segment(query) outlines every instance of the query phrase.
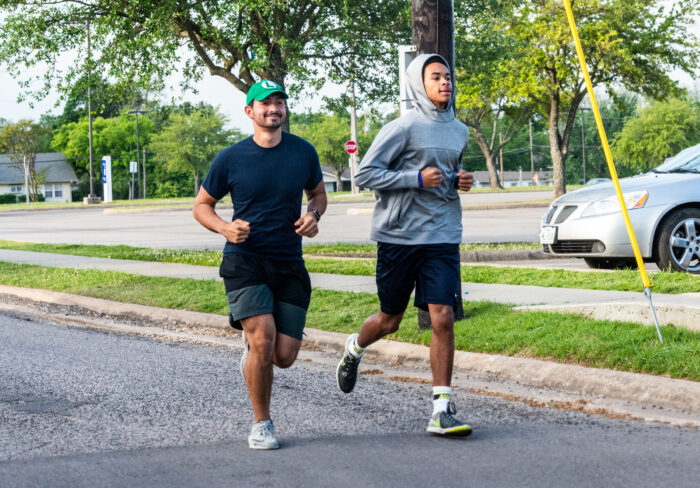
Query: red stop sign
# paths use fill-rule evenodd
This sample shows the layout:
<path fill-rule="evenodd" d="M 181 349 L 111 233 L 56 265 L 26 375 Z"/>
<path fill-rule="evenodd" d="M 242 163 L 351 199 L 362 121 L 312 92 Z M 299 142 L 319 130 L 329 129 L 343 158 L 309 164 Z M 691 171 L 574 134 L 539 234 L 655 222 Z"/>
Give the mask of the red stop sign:
<path fill-rule="evenodd" d="M 344 147 L 346 152 L 350 154 L 357 152 L 358 146 L 356 142 L 351 140 L 350 140 L 346 142 Z"/>

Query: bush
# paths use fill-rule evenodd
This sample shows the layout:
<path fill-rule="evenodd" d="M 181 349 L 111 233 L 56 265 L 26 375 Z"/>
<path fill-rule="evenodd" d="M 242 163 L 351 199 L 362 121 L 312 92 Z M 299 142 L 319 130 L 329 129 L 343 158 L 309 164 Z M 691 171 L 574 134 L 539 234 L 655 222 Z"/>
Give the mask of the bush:
<path fill-rule="evenodd" d="M 0 204 L 11 204 L 18 203 L 17 195 L 13 194 L 0 194 Z"/>
<path fill-rule="evenodd" d="M 157 186 L 154 197 L 159 198 L 174 198 L 180 196 L 179 194 L 177 185 L 171 181 L 165 181 Z"/>

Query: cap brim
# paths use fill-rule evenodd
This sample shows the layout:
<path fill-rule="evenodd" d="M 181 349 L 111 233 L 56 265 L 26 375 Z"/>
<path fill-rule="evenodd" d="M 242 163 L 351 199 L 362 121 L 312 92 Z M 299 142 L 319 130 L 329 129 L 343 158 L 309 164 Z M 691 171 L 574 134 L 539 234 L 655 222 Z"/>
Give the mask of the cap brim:
<path fill-rule="evenodd" d="M 283 97 L 281 98 L 287 99 L 289 98 L 287 94 L 283 91 L 278 89 L 269 89 L 271 90 L 266 90 L 262 92 L 254 97 L 254 100 L 261 101 L 270 96 L 274 94 L 278 94 Z"/>

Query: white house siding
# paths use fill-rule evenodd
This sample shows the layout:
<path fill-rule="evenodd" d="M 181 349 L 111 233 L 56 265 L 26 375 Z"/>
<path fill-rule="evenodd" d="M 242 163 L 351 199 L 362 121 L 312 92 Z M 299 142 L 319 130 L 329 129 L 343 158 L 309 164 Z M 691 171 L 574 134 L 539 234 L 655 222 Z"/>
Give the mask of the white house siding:
<path fill-rule="evenodd" d="M 46 185 L 40 185 L 39 189 L 41 193 L 45 195 L 45 201 L 50 202 L 63 202 L 67 203 L 72 201 L 71 188 L 71 183 L 53 183 L 53 189 L 60 185 L 62 194 L 60 197 L 48 197 L 45 191 Z"/>

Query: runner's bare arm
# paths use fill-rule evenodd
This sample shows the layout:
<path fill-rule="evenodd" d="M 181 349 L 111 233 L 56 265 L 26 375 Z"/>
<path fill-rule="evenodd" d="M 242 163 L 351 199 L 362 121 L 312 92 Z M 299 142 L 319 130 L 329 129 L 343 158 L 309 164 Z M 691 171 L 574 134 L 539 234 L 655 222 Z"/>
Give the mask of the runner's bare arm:
<path fill-rule="evenodd" d="M 307 208 L 308 212 L 293 224 L 297 227 L 296 233 L 303 236 L 309 237 L 313 237 L 318 234 L 318 220 L 312 210 L 316 210 L 321 216 L 327 208 L 327 196 L 323 180 L 322 179 L 314 189 L 306 191 L 308 202 Z"/>
<path fill-rule="evenodd" d="M 193 217 L 205 227 L 213 232 L 220 233 L 229 241 L 235 243 L 241 243 L 246 240 L 250 232 L 250 225 L 248 222 L 238 219 L 232 222 L 227 222 L 222 219 L 216 214 L 215 209 L 218 200 L 213 197 L 201 186 L 199 192 L 196 198 L 193 210 Z"/>

